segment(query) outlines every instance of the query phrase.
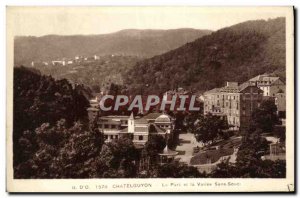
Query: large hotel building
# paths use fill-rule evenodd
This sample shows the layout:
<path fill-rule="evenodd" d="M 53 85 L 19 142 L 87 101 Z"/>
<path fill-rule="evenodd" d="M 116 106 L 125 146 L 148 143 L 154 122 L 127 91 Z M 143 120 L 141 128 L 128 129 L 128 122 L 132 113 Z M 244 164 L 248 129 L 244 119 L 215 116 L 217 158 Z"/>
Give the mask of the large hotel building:
<path fill-rule="evenodd" d="M 240 85 L 236 82 L 227 82 L 225 87 L 217 88 L 211 90 L 204 93 L 204 115 L 209 113 L 223 117 L 225 119 L 227 119 L 228 123 L 233 130 L 242 130 L 248 127 L 249 125 L 252 113 L 261 103 L 263 99 L 263 91 L 256 86 L 250 83 L 244 83 Z"/>
<path fill-rule="evenodd" d="M 254 110 L 260 106 L 261 102 L 265 99 L 269 99 L 274 100 L 277 107 L 278 112 L 285 112 L 285 84 L 281 81 L 279 77 L 263 74 L 265 75 L 259 75 L 240 85 L 236 82 L 227 82 L 225 87 L 217 88 L 208 91 L 204 93 L 204 114 L 212 113 L 211 114 L 220 116 L 227 120 L 229 124 L 233 130 L 242 130 L 246 129 L 249 125 L 251 120 L 251 116 Z"/>

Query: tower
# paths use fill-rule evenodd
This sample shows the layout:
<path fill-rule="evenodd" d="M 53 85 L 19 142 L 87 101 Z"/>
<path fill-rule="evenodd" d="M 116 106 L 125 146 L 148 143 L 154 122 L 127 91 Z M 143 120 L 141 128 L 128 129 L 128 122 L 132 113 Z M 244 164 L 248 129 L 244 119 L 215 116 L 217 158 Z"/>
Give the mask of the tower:
<path fill-rule="evenodd" d="M 128 120 L 128 133 L 134 133 L 134 127 L 135 123 L 133 122 L 135 122 L 133 113 L 132 112 Z"/>

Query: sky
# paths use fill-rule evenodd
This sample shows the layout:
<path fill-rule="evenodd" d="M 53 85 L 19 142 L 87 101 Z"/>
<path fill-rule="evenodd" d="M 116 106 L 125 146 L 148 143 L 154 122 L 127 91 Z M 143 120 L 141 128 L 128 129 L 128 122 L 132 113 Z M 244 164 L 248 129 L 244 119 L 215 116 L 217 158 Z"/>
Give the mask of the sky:
<path fill-rule="evenodd" d="M 40 36 L 52 34 L 63 35 L 75 35 L 82 34 L 86 35 L 93 34 L 103 34 L 115 32 L 124 29 L 166 29 L 189 28 L 216 30 L 242 22 L 249 20 L 266 19 L 286 16 L 288 7 L 256 7 L 252 8 L 240 7 L 153 7 L 7 7 L 7 26 L 12 29 L 14 36 Z"/>

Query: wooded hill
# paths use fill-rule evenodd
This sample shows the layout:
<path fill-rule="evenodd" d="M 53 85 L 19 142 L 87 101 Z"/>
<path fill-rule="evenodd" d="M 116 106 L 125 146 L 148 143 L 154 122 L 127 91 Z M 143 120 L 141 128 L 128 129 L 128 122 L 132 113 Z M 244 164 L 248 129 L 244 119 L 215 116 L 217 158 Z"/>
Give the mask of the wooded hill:
<path fill-rule="evenodd" d="M 249 21 L 219 30 L 173 50 L 161 55 L 138 62 L 126 75 L 126 79 L 127 85 L 132 93 L 139 92 L 142 88 L 145 93 L 161 93 L 172 88 L 181 87 L 192 90 L 203 91 L 217 87 L 224 86 L 225 81 L 232 81 L 243 82 L 258 74 L 274 72 L 285 80 L 285 18 L 275 18 L 277 19 Z"/>
<path fill-rule="evenodd" d="M 21 65 L 27 65 L 34 61 L 48 61 L 65 58 L 73 58 L 77 56 L 109 55 L 113 54 L 117 55 L 130 56 L 151 57 L 168 51 L 176 48 L 186 43 L 194 40 L 198 38 L 211 33 L 209 30 L 200 30 L 188 28 L 184 28 L 182 29 L 158 30 L 147 29 L 143 30 L 131 29 L 122 30 L 115 33 L 96 35 L 74 35 L 70 36 L 50 35 L 40 37 L 30 36 L 19 36 L 15 38 L 14 45 L 14 58 L 15 56 L 14 64 L 18 66 Z"/>

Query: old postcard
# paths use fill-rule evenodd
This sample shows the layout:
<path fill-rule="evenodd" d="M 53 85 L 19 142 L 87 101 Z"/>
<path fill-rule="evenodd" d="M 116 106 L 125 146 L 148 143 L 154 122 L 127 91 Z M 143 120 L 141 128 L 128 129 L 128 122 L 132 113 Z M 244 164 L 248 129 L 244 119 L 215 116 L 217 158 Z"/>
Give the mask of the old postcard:
<path fill-rule="evenodd" d="M 294 16 L 293 7 L 7 7 L 7 192 L 206 192 L 295 192 L 294 139 Z"/>

